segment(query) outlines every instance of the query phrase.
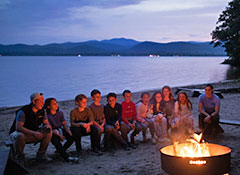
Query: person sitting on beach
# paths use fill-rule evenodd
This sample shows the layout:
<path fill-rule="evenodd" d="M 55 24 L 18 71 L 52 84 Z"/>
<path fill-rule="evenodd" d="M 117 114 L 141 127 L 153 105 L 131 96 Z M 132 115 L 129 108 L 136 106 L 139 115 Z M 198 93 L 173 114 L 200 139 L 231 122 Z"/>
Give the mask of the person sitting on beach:
<path fill-rule="evenodd" d="M 52 130 L 47 118 L 46 114 L 43 108 L 44 102 L 44 98 L 42 93 L 36 92 L 38 93 L 33 93 L 30 97 L 30 99 L 31 103 L 20 108 L 16 113 L 16 117 L 12 125 L 9 133 L 10 135 L 10 139 L 13 143 L 16 161 L 17 159 L 20 163 L 24 163 L 24 150 L 25 144 L 32 143 L 36 143 L 40 142 L 40 146 L 37 153 L 37 159 L 41 161 L 50 161 L 51 159 L 47 157 L 45 153 L 47 149 L 51 139 L 52 135 Z"/>
<path fill-rule="evenodd" d="M 168 86 L 164 86 L 162 89 L 163 98 L 161 102 L 161 106 L 163 107 L 163 111 L 166 116 L 168 122 L 167 123 L 167 127 L 169 130 L 170 126 L 170 120 L 172 117 L 174 113 L 174 105 L 175 101 L 173 96 L 172 93 L 171 88 Z"/>
<path fill-rule="evenodd" d="M 199 97 L 199 113 L 200 111 L 199 118 L 199 127 L 202 131 L 203 133 L 207 135 L 220 133 L 224 132 L 222 128 L 220 127 L 219 122 L 220 101 L 219 97 L 217 95 L 213 94 L 213 87 L 211 84 L 207 84 L 205 87 L 205 94 L 201 94 Z M 212 130 L 215 129 L 215 131 Z"/>
<path fill-rule="evenodd" d="M 156 91 L 152 96 L 150 102 L 151 100 L 150 108 L 150 112 L 147 117 L 152 118 L 154 118 L 154 126 L 155 134 L 153 142 L 162 142 L 169 141 L 168 137 L 167 124 L 167 120 L 164 113 L 163 112 L 163 107 L 161 104 L 162 98 L 162 94 L 160 91 Z"/>
<path fill-rule="evenodd" d="M 77 107 L 73 109 L 70 113 L 70 119 L 71 129 L 75 142 L 76 146 L 76 150 L 78 153 L 79 154 L 80 153 L 82 149 L 81 142 L 81 137 L 84 136 L 90 135 L 91 141 L 91 151 L 96 155 L 101 155 L 101 153 L 99 149 L 98 148 L 97 142 L 98 134 L 98 130 L 93 126 L 94 118 L 94 117 L 91 110 L 88 108 L 87 107 L 87 98 L 84 94 L 80 94 L 75 97 L 75 102 L 77 106 Z"/>
<path fill-rule="evenodd" d="M 172 118 L 171 125 L 171 129 L 172 133 L 174 133 L 178 140 L 181 139 L 181 136 L 188 136 L 193 134 L 194 130 L 194 123 L 192 115 L 192 104 L 187 95 L 185 92 L 181 92 L 178 95 L 176 103 L 175 101 L 174 110 L 174 117 Z"/>
<path fill-rule="evenodd" d="M 111 149 L 111 136 L 115 139 L 120 143 L 124 150 L 128 150 L 128 146 L 126 141 L 122 138 L 118 131 L 119 129 L 120 131 L 120 125 L 122 113 L 122 106 L 118 103 L 117 102 L 117 97 L 115 93 L 108 93 L 107 98 L 108 103 L 104 106 L 104 112 L 106 120 L 105 131 L 104 142 L 104 146 L 105 150 L 107 150 Z"/>
<path fill-rule="evenodd" d="M 141 95 L 141 100 L 136 104 L 137 122 L 141 127 L 142 129 L 143 138 L 143 142 L 145 143 L 147 142 L 146 133 L 147 127 L 148 129 L 149 127 L 152 138 L 153 141 L 154 135 L 154 119 L 146 117 L 149 110 L 149 104 L 150 94 L 147 92 L 143 92 Z"/>
<path fill-rule="evenodd" d="M 45 100 L 45 103 L 44 108 L 46 109 L 47 115 L 48 120 L 52 127 L 52 133 L 53 133 L 52 137 L 51 142 L 55 147 L 60 154 L 64 159 L 65 161 L 69 162 L 73 162 L 77 163 L 78 159 L 79 158 L 74 157 L 70 157 L 66 152 L 67 149 L 71 146 L 74 141 L 73 136 L 72 138 L 72 133 L 68 127 L 64 115 L 64 113 L 59 109 L 57 101 L 55 98 L 49 98 Z M 66 141 L 64 145 L 61 144 L 65 139 L 66 137 L 67 143 Z"/>
<path fill-rule="evenodd" d="M 141 130 L 141 126 L 138 126 L 140 125 L 136 123 L 136 108 L 135 104 L 131 101 L 131 91 L 129 90 L 124 90 L 122 95 L 125 101 L 122 102 L 122 116 L 121 127 L 121 131 L 123 139 L 127 142 L 130 147 L 135 148 L 135 143 L 134 136 L 136 136 Z M 129 130 L 133 130 L 133 132 L 131 134 L 131 143 L 128 142 L 128 138 L 127 134 L 131 131 Z"/>
<path fill-rule="evenodd" d="M 97 138 L 97 147 L 100 151 L 100 147 L 101 137 L 102 133 L 104 133 L 104 128 L 106 121 L 104 114 L 104 105 L 103 105 L 100 103 L 101 99 L 101 92 L 99 90 L 95 89 L 91 91 L 91 98 L 93 101 L 93 103 L 89 106 L 89 110 L 90 108 L 92 112 L 94 117 L 93 125 L 95 126 L 98 131 Z"/>

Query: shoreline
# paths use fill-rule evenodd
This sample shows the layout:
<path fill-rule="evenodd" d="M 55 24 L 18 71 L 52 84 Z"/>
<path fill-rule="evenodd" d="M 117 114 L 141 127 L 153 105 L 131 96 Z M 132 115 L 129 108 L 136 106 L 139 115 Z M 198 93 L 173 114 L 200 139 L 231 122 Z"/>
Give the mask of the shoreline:
<path fill-rule="evenodd" d="M 224 80 L 216 82 L 205 83 L 201 84 L 193 84 L 187 85 L 175 86 L 171 87 L 173 94 L 176 90 L 176 89 L 181 87 L 183 88 L 198 89 L 205 88 L 203 87 L 207 84 L 212 84 L 215 90 L 219 91 L 223 93 L 239 93 L 240 91 L 240 79 L 235 79 L 233 80 Z M 148 92 L 151 94 L 156 91 L 158 91 L 162 89 L 160 88 L 153 88 L 155 89 L 150 89 L 138 91 L 133 91 L 130 89 L 131 90 L 133 95 L 136 94 L 140 94 L 143 92 Z M 24 105 L 6 106 L 4 106 L 0 107 L 0 111 L 11 110 L 20 108 L 20 107 L 25 105 L 24 103 Z M 65 100 L 57 101 L 61 104 L 62 103 L 67 103 L 74 102 L 74 99 L 67 99 L 69 100 Z M 103 95 L 101 99 L 105 99 L 107 95 Z M 119 92 L 117 95 L 118 98 L 122 96 Z M 91 100 L 91 99 L 92 98 L 87 96 L 88 101 Z M 228 88 L 228 91 L 224 90 L 226 89 L 226 85 L 228 85 L 227 90 Z M 44 98 L 46 99 L 45 96 Z"/>

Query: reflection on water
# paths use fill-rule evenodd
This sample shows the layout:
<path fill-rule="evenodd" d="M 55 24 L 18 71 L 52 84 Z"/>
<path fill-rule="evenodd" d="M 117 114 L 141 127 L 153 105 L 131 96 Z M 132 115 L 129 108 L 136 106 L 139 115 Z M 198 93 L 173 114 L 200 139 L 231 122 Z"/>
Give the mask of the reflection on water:
<path fill-rule="evenodd" d="M 235 67 L 229 66 L 229 67 L 226 73 L 226 78 L 227 80 L 236 79 L 240 79 L 240 68 L 239 67 Z"/>

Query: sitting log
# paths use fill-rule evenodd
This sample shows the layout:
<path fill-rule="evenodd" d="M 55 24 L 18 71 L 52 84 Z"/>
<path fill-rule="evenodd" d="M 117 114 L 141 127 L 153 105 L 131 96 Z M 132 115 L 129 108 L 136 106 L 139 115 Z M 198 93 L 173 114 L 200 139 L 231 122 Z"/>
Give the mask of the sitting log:
<path fill-rule="evenodd" d="M 5 174 L 5 168 L 7 164 L 8 160 L 9 150 L 5 150 L 7 151 L 1 151 L 0 154 L 0 174 L 3 175 Z"/>
<path fill-rule="evenodd" d="M 19 164 L 18 163 L 14 158 L 14 154 L 13 143 L 9 140 L 8 139 L 5 143 L 6 146 L 11 148 L 5 151 L 1 152 L 0 153 L 0 171 L 1 175 L 11 175 L 16 174 L 21 175 L 28 174 L 28 172 L 24 166 Z"/>
<path fill-rule="evenodd" d="M 240 121 L 235 120 L 231 120 L 221 119 L 219 121 L 220 124 L 224 124 L 231 125 L 240 126 Z"/>

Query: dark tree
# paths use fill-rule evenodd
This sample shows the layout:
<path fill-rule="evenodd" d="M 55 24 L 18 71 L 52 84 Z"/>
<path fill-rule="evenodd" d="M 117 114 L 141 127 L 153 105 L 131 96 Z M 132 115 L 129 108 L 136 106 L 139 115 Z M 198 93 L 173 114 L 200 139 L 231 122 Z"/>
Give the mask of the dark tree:
<path fill-rule="evenodd" d="M 240 67 L 240 0 L 232 0 L 228 5 L 224 11 L 221 13 L 217 22 L 217 25 L 215 29 L 211 34 L 212 35 L 212 39 L 211 44 L 214 44 L 214 47 L 220 46 L 224 47 L 226 52 L 229 57 L 229 59 L 224 61 L 225 62 L 234 66 Z"/>

